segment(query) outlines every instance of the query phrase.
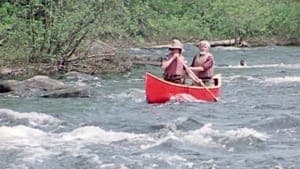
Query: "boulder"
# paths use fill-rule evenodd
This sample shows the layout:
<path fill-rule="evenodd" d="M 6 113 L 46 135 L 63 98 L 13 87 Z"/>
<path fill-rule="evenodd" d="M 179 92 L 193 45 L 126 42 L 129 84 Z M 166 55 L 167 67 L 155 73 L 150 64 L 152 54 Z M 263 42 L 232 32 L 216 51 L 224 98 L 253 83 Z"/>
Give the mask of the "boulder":
<path fill-rule="evenodd" d="M 2 84 L 0 84 L 0 93 L 3 93 L 12 91 L 12 90 L 9 86 Z"/>
<path fill-rule="evenodd" d="M 47 91 L 55 90 L 65 88 L 65 84 L 63 82 L 49 78 L 48 76 L 37 75 L 29 79 L 23 81 L 23 82 L 27 88 L 32 88 L 39 89 Z"/>
<path fill-rule="evenodd" d="M 49 92 L 45 94 L 41 95 L 41 97 L 52 98 L 59 98 L 76 97 L 89 97 L 90 95 L 90 90 L 88 86 L 86 85 L 79 85 L 77 86 L 71 87 L 57 90 Z"/>
<path fill-rule="evenodd" d="M 22 83 L 21 81 L 13 80 L 6 80 L 1 82 L 0 83 L 0 93 L 10 92 L 11 91 L 15 91 L 17 90 L 21 87 Z"/>

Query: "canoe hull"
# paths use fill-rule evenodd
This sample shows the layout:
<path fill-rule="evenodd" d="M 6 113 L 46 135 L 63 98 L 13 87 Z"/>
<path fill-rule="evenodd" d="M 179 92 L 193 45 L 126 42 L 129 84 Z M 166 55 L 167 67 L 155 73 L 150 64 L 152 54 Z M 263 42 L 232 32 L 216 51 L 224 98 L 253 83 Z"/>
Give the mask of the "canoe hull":
<path fill-rule="evenodd" d="M 213 78 L 218 81 L 216 86 L 204 88 L 204 87 L 195 86 L 191 86 L 179 84 L 177 84 L 170 82 L 164 80 L 150 73 L 146 73 L 145 79 L 145 83 L 146 97 L 148 103 L 163 103 L 169 101 L 171 98 L 181 94 L 187 94 L 193 96 L 193 98 L 203 101 L 215 101 L 214 97 L 218 98 L 220 97 L 221 79 L 221 75 L 216 76 L 216 78 Z M 210 92 L 206 91 L 210 89 Z"/>

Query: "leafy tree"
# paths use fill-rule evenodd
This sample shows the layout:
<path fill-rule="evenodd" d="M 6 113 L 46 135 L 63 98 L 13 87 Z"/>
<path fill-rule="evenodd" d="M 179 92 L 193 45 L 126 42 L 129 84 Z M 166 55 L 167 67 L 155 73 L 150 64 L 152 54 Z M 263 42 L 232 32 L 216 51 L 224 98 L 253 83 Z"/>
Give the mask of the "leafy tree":
<path fill-rule="evenodd" d="M 58 0 L 54 1 L 42 0 L 32 0 L 28 1 L 5 2 L 5 6 L 1 5 L 1 11 L 8 9 L 14 9 L 10 17 L 14 18 L 3 18 L 11 21 L 4 25 L 1 26 L 2 34 L 7 40 L 6 48 L 12 48 L 11 46 L 15 46 L 14 48 L 18 48 L 17 44 L 24 48 L 24 54 L 18 54 L 26 57 L 29 62 L 36 62 L 58 57 L 58 56 L 64 58 L 71 56 L 76 50 L 79 45 L 86 36 L 93 28 L 95 22 L 102 10 L 101 5 L 102 5 L 101 1 L 92 2 L 88 0 L 78 1 L 74 1 Z M 7 27 L 11 27 L 11 29 L 7 29 Z M 25 53 L 26 50 L 31 49 Z M 13 20 L 16 22 L 11 22 Z"/>
<path fill-rule="evenodd" d="M 289 38 L 300 37 L 300 14 L 299 10 L 300 6 L 300 2 L 296 0 L 254 0 L 250 1 L 240 0 L 188 0 L 101 0 L 83 0 L 79 1 L 59 0 L 2 0 L 0 3 L 0 56 L 6 60 L 24 60 L 30 63 L 39 62 L 49 62 L 54 59 L 66 59 L 77 52 L 82 52 L 90 45 L 87 42 L 97 39 L 120 41 L 131 40 L 139 42 L 152 41 L 162 41 L 177 37 L 183 40 L 192 40 L 204 38 L 209 40 L 218 39 L 237 38 L 274 37 Z"/>

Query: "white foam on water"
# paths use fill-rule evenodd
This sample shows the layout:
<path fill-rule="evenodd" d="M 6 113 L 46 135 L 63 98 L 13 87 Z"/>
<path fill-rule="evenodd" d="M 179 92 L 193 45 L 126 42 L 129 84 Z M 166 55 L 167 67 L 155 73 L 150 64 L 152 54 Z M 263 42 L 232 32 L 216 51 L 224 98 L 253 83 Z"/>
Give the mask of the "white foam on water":
<path fill-rule="evenodd" d="M 284 76 L 286 77 L 281 77 L 267 78 L 263 81 L 269 83 L 276 83 L 274 84 L 283 83 L 287 83 L 294 82 L 299 83 L 300 81 L 300 76 Z"/>
<path fill-rule="evenodd" d="M 249 81 L 259 81 L 261 80 L 252 76 L 246 76 L 238 75 L 234 75 L 232 76 L 224 77 L 223 80 L 225 82 L 231 82 L 232 80 L 241 79 L 245 79 Z"/>
<path fill-rule="evenodd" d="M 19 126 L 8 127 L 4 126 L 0 127 L 0 151 L 15 150 L 19 151 L 23 154 L 19 156 L 23 158 L 19 160 L 21 160 L 27 163 L 34 164 L 37 162 L 44 162 L 42 161 L 51 155 L 52 155 L 56 153 L 52 148 L 48 149 L 50 148 L 48 147 L 54 147 L 52 143 L 54 138 L 50 135 L 38 129 L 36 129 L 21 125 L 17 125 Z M 12 165 L 12 168 L 17 168 L 20 166 L 16 165 L 16 166 Z M 27 167 L 26 163 L 22 167 Z"/>
<path fill-rule="evenodd" d="M 23 163 L 21 164 L 16 164 L 12 163 L 14 164 L 9 164 L 7 168 L 4 169 L 30 169 L 32 168 Z"/>
<path fill-rule="evenodd" d="M 173 164 L 178 161 L 182 161 L 184 162 L 188 161 L 184 158 L 180 156 L 175 154 L 176 155 L 169 155 L 165 157 L 165 161 L 166 160 L 168 164 Z"/>
<path fill-rule="evenodd" d="M 193 144 L 201 145 L 207 147 L 222 147 L 220 144 L 215 141 L 214 142 L 213 136 L 215 136 L 219 134 L 219 131 L 217 130 L 212 129 L 212 124 L 210 123 L 208 123 L 199 129 L 187 132 L 182 138 L 185 142 L 189 142 Z"/>
<path fill-rule="evenodd" d="M 261 141 L 265 141 L 270 137 L 268 134 L 256 131 L 256 130 L 249 128 L 237 128 L 232 130 L 220 132 L 219 131 L 215 133 L 217 137 L 222 138 L 217 140 L 221 143 L 223 143 L 221 140 L 226 140 L 228 141 L 224 143 L 237 141 L 244 139 L 244 138 L 248 138 L 252 137 L 253 138 Z M 248 144 L 253 144 L 250 139 L 250 143 Z"/>
<path fill-rule="evenodd" d="M 300 67 L 300 63 L 292 64 L 288 64 L 281 63 L 277 64 L 270 64 L 254 65 L 248 66 L 246 67 L 253 68 L 286 68 L 299 69 Z"/>
<path fill-rule="evenodd" d="M 0 115 L 5 115 L 10 119 L 14 120 L 27 119 L 30 125 L 31 124 L 33 126 L 45 125 L 46 124 L 53 124 L 61 122 L 59 119 L 55 118 L 52 116 L 46 114 L 34 112 L 28 112 L 30 113 L 22 112 L 18 112 L 8 109 L 0 109 Z"/>
<path fill-rule="evenodd" d="M 98 77 L 95 77 L 92 79 L 96 81 L 99 80 L 101 79 Z"/>
<path fill-rule="evenodd" d="M 238 128 L 240 129 L 226 131 L 223 135 L 227 138 L 228 138 L 232 141 L 239 140 L 243 138 L 246 138 L 253 137 L 260 140 L 261 141 L 266 141 L 270 136 L 265 133 L 262 133 L 257 131 L 253 129 L 245 128 Z"/>
<path fill-rule="evenodd" d="M 167 134 L 164 134 L 162 137 L 161 134 L 157 134 L 159 137 L 155 139 L 156 135 L 152 136 L 155 141 L 150 143 L 141 145 L 141 149 L 147 149 L 159 146 L 171 140 L 179 142 L 183 144 L 193 144 L 200 145 L 206 147 L 220 147 L 220 145 L 214 141 L 211 135 L 215 135 L 216 131 L 212 129 L 211 128 L 211 124 L 207 124 L 200 128 L 201 129 L 185 132 L 180 131 L 173 128 L 171 131 L 167 129 Z"/>
<path fill-rule="evenodd" d="M 88 143 L 111 144 L 110 143 L 118 141 L 126 140 L 133 141 L 139 141 L 151 139 L 146 135 L 144 134 L 139 134 L 122 132 L 106 131 L 98 127 L 92 126 L 86 126 L 73 130 L 72 132 L 66 133 L 61 133 L 61 138 L 62 140 L 67 142 L 72 141 L 78 141 Z"/>
<path fill-rule="evenodd" d="M 161 161 L 165 162 L 171 166 L 173 166 L 176 168 L 191 168 L 195 167 L 195 165 L 194 163 L 179 155 L 175 153 L 170 154 L 168 153 L 157 153 L 153 154 L 146 153 L 142 154 L 142 158 L 150 161 L 154 161 L 152 160 L 155 159 L 155 161 L 159 163 Z M 150 167 L 156 168 L 160 166 L 159 165 L 155 163 Z"/>
<path fill-rule="evenodd" d="M 42 161 L 52 155 L 58 155 L 62 153 L 69 153 L 75 157 L 78 156 L 82 156 L 92 158 L 91 163 L 102 165 L 105 169 L 105 164 L 92 152 L 87 147 L 88 145 L 95 144 L 102 144 L 106 145 L 117 144 L 121 141 L 125 141 L 136 147 L 144 151 L 150 148 L 157 147 L 169 141 L 174 141 L 180 144 L 188 144 L 197 145 L 205 147 L 221 148 L 222 149 L 226 148 L 226 144 L 234 142 L 244 142 L 243 138 L 254 138 L 254 140 L 266 141 L 269 137 L 267 134 L 259 132 L 253 129 L 245 128 L 241 128 L 224 131 L 215 130 L 210 122 L 198 129 L 189 131 L 183 131 L 174 129 L 170 130 L 161 130 L 167 133 L 152 133 L 140 134 L 124 132 L 108 131 L 96 126 L 86 126 L 75 129 L 69 132 L 55 133 L 48 133 L 41 130 L 21 125 L 10 127 L 4 126 L 0 127 L 0 151 L 15 150 L 22 150 L 22 160 L 31 164 Z M 177 155 L 169 155 L 164 153 L 159 157 L 164 161 L 171 165 L 193 166 L 193 163 Z M 174 121 L 179 123 L 185 119 L 178 119 Z M 234 151 L 232 148 L 227 151 Z"/>
<path fill-rule="evenodd" d="M 142 81 L 144 81 L 144 78 L 138 78 L 132 79 L 133 78 L 129 79 L 128 78 L 128 82 Z"/>
<path fill-rule="evenodd" d="M 184 123 L 185 122 L 189 120 L 189 118 L 187 117 L 182 116 L 177 118 L 174 120 L 174 121 L 176 125 L 179 125 Z"/>
<path fill-rule="evenodd" d="M 281 134 L 285 135 L 285 137 L 291 138 L 295 134 L 297 130 L 296 131 L 296 127 L 292 127 L 294 128 L 290 128 L 278 129 L 276 131 L 277 134 Z"/>
<path fill-rule="evenodd" d="M 123 164 L 102 164 L 100 167 L 100 169 L 130 169 L 127 167 Z"/>
<path fill-rule="evenodd" d="M 191 95 L 182 93 L 183 94 L 177 94 L 171 97 L 170 96 L 170 101 L 181 102 L 195 102 L 204 103 L 208 101 L 200 100 L 196 98 Z"/>
<path fill-rule="evenodd" d="M 160 158 L 159 156 L 158 159 L 166 162 L 167 163 L 171 166 L 177 166 L 177 167 L 179 166 L 185 168 L 192 168 L 194 167 L 194 163 L 189 161 L 181 156 L 176 154 L 174 155 L 173 153 L 172 155 L 168 154 L 159 154 Z"/>
<path fill-rule="evenodd" d="M 58 133 L 47 133 L 41 130 L 21 125 L 10 127 L 4 126 L 0 127 L 0 151 L 10 151 L 8 150 L 21 151 L 20 160 L 30 165 L 42 162 L 50 156 L 53 155 L 58 155 L 64 152 L 68 152 L 73 156 L 80 156 L 87 157 L 91 163 L 99 165 L 103 163 L 95 154 L 90 152 L 90 150 L 86 148 L 87 145 L 92 144 L 103 144 L 108 145 L 115 142 L 120 141 L 127 141 L 131 143 L 139 145 L 148 141 L 155 142 L 151 137 L 149 137 L 145 134 L 139 134 L 122 132 L 106 131 L 98 127 L 92 126 L 87 126 L 78 128 L 70 132 Z"/>
<path fill-rule="evenodd" d="M 165 143 L 169 140 L 175 140 L 180 141 L 180 139 L 176 136 L 175 135 L 173 132 L 169 132 L 167 135 L 161 138 L 156 138 L 158 139 L 153 138 L 151 142 L 146 144 L 144 143 L 142 143 L 144 144 L 139 147 L 144 150 L 152 148 L 163 144 L 164 143 Z"/>
<path fill-rule="evenodd" d="M 58 133 L 46 133 L 41 130 L 21 125 L 17 126 L 10 127 L 4 126 L 0 127 L 0 149 L 5 149 L 10 148 L 5 146 L 9 145 L 14 146 L 11 148 L 15 148 L 15 146 L 42 146 L 44 145 L 51 146 L 51 142 L 53 145 L 62 144 L 75 144 L 73 143 L 80 144 L 90 143 L 101 144 L 109 144 L 115 142 L 124 140 L 135 143 L 144 142 L 149 142 L 149 141 L 153 142 L 154 140 L 146 134 L 139 134 L 123 132 L 106 131 L 98 127 L 92 126 L 87 126 L 78 128 L 70 132 Z"/>
<path fill-rule="evenodd" d="M 183 144 L 188 144 L 199 145 L 204 147 L 217 148 L 226 148 L 226 145 L 231 143 L 238 142 L 243 143 L 245 139 L 251 145 L 256 144 L 256 140 L 262 141 L 266 141 L 269 137 L 269 135 L 257 131 L 253 129 L 245 128 L 240 128 L 232 130 L 226 131 L 220 131 L 213 128 L 211 123 L 207 123 L 202 127 L 196 130 L 188 131 L 183 132 L 178 130 L 170 131 L 162 137 L 159 134 L 159 138 L 155 139 L 153 135 L 155 142 L 151 142 L 148 144 L 141 145 L 141 149 L 147 149 L 159 146 L 168 141 L 173 140 Z M 228 151 L 233 151 L 235 148 L 229 148 Z"/>
<path fill-rule="evenodd" d="M 131 143 L 137 144 L 143 150 L 159 146 L 171 140 L 186 144 L 187 143 L 199 145 L 206 147 L 218 147 L 225 148 L 227 143 L 243 140 L 244 138 L 254 138 L 254 140 L 265 141 L 269 138 L 269 135 L 262 133 L 250 128 L 240 128 L 227 131 L 220 131 L 212 128 L 212 123 L 207 123 L 202 127 L 196 130 L 185 132 L 179 130 L 173 129 L 162 136 L 162 135 L 158 133 L 146 134 L 139 134 L 123 132 L 106 131 L 98 127 L 92 126 L 87 126 L 76 129 L 70 132 L 62 133 L 58 134 L 58 139 L 62 142 L 70 143 L 71 142 L 76 142 L 76 144 L 84 144 L 88 143 L 101 144 L 110 144 L 114 142 L 123 141 L 125 140 Z M 250 139 L 249 141 L 249 145 L 253 144 Z"/>
<path fill-rule="evenodd" d="M 107 96 L 108 98 L 113 99 L 117 99 L 119 101 L 121 99 L 128 100 L 128 99 L 132 100 L 137 103 L 140 103 L 145 101 L 145 90 L 143 89 L 135 88 L 132 88 L 128 89 L 120 93 L 115 94 L 111 94 Z"/>
<path fill-rule="evenodd" d="M 242 50 L 248 50 L 246 48 L 242 48 L 230 46 L 218 46 L 213 48 L 216 50 L 225 50 L 229 51 Z"/>
<path fill-rule="evenodd" d="M 47 134 L 40 130 L 21 125 L 17 125 L 19 126 L 8 127 L 4 126 L 0 127 L 0 148 L 7 149 L 5 148 L 9 149 L 11 145 L 13 149 L 16 146 L 31 146 L 40 145 L 41 141 L 45 138 L 46 138 Z"/>
<path fill-rule="evenodd" d="M 97 87 L 103 87 L 102 82 L 96 82 L 95 85 Z"/>
<path fill-rule="evenodd" d="M 32 147 L 30 148 L 26 148 L 26 150 L 24 152 L 23 157 L 24 155 L 23 161 L 25 161 L 32 164 L 37 163 L 37 162 L 42 163 L 44 160 L 45 159 L 49 156 L 53 154 L 53 153 L 45 148 L 41 147 Z"/>
<path fill-rule="evenodd" d="M 300 63 L 290 64 L 278 63 L 280 64 L 269 64 L 253 65 L 244 65 L 246 66 L 236 65 L 220 66 L 216 66 L 216 68 L 225 69 L 245 69 L 262 68 L 279 68 L 296 69 L 300 69 Z"/>

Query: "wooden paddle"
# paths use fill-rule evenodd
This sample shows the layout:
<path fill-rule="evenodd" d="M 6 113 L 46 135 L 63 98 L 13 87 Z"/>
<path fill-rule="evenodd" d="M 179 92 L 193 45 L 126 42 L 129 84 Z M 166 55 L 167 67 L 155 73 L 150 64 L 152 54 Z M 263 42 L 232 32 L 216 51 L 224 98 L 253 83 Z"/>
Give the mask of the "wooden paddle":
<path fill-rule="evenodd" d="M 189 66 L 186 65 L 181 59 L 177 58 L 183 65 L 185 69 L 188 74 L 192 79 L 194 81 L 197 83 L 200 83 L 206 90 L 214 99 L 214 101 L 218 101 L 218 100 L 214 95 L 206 86 L 202 81 L 202 80 L 198 78 L 195 74 L 189 67 Z"/>

